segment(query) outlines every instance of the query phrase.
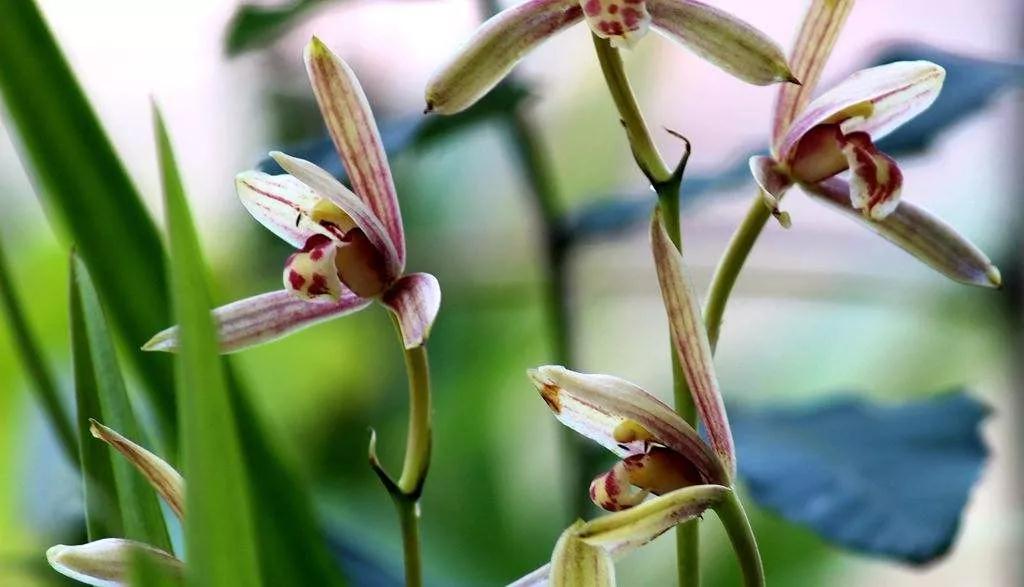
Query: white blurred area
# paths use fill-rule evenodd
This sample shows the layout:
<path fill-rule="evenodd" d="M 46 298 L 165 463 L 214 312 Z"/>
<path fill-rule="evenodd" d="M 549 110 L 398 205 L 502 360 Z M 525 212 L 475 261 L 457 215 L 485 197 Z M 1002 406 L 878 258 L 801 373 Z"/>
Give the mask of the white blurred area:
<path fill-rule="evenodd" d="M 295 56 L 287 91 L 306 92 L 299 52 L 313 32 L 351 62 L 381 111 L 410 114 L 422 109 L 422 90 L 433 68 L 455 50 L 477 25 L 476 3 L 469 0 L 352 1 L 323 7 L 276 44 L 273 52 L 227 59 L 222 51 L 224 28 L 237 3 L 231 1 L 43 0 L 39 1 L 87 93 L 153 210 L 158 213 L 157 174 L 150 129 L 150 96 L 163 107 L 204 233 L 215 257 L 232 248 L 234 230 L 248 221 L 233 197 L 233 176 L 262 156 L 270 130 L 263 119 L 268 63 Z M 934 318 L 935 308 L 914 306 L 920 293 L 987 297 L 991 292 L 960 290 L 854 224 L 794 193 L 784 202 L 794 218 L 792 231 L 770 226 L 738 288 L 723 335 L 719 361 L 725 386 L 765 400 L 793 384 L 793 373 L 777 373 L 769 365 L 809 364 L 805 395 L 831 388 L 866 389 L 880 395 L 907 382 L 887 376 L 886 361 L 932 363 L 948 349 L 944 341 L 922 340 L 918 322 Z M 926 569 L 916 571 L 850 557 L 835 585 L 1024 585 L 1020 564 L 1024 505 L 1015 481 L 1022 455 L 1014 439 L 1017 417 L 1010 392 L 1013 360 L 994 338 L 976 334 L 974 340 L 949 343 L 969 354 L 952 358 L 949 372 L 923 375 L 936 386 L 961 384 L 965 371 L 998 412 L 985 431 L 995 455 L 971 501 L 959 543 L 950 557 Z M 745 86 L 654 34 L 627 58 L 651 125 L 682 131 L 694 144 L 692 171 L 711 171 L 751 145 L 765 142 L 775 89 Z M 1009 94 L 983 116 L 971 119 L 943 137 L 931 157 L 905 162 L 905 197 L 936 212 L 988 249 L 1006 241 L 1010 227 L 1002 220 L 1019 193 L 1018 138 L 1005 129 L 1019 127 L 1020 94 Z M 580 25 L 552 41 L 528 58 L 519 70 L 536 83 L 540 96 L 534 111 L 556 163 L 559 182 L 582 192 L 617 185 L 639 192 L 643 182 L 631 165 L 625 142 L 598 145 L 586 140 L 587 127 L 603 114 L 609 125 L 618 124 L 602 86 L 587 30 Z M 645 351 L 662 340 L 646 340 L 638 350 L 605 342 L 642 331 L 668 342 L 653 289 L 632 284 L 654 284 L 643 229 L 632 237 L 583 252 L 575 268 L 584 313 L 579 334 L 585 366 L 629 378 L 655 389 L 667 389 L 665 362 Z M 862 0 L 853 12 L 823 79 L 826 86 L 856 68 L 884 41 L 909 38 L 980 56 L 1018 58 L 1024 6 L 1019 0 L 933 1 L 923 0 Z M 701 287 L 746 206 L 746 194 L 704 206 L 683 221 L 690 261 Z M 6 132 L 0 131 L 0 203 L 10 216 L 27 219 L 11 230 L 26 238 L 45 225 Z M 465 260 L 465 276 L 493 275 L 492 255 L 527 256 L 533 246 L 520 227 L 502 225 L 505 235 L 485 234 L 491 223 L 467 225 L 458 237 L 480 243 Z M 806 3 L 724 0 L 713 3 L 750 21 L 788 48 Z M 663 543 L 625 567 L 629 576 L 642 577 L 643 556 L 665 555 L 671 546 Z M 906 355 L 876 354 L 879 335 Z M 667 153 L 679 147 L 666 133 L 655 133 Z M 514 185 L 495 195 L 516 208 Z M 827 368 L 830 355 L 844 357 L 842 370 Z M 836 331 L 829 341 L 820 341 L 823 327 Z M 458 179 L 456 185 L 476 186 L 481 180 Z M 443 166 L 451 163 L 440 153 L 431 159 Z M 834 317 L 837 305 L 846 308 L 843 319 Z M 581 192 L 565 195 L 579 203 Z"/>

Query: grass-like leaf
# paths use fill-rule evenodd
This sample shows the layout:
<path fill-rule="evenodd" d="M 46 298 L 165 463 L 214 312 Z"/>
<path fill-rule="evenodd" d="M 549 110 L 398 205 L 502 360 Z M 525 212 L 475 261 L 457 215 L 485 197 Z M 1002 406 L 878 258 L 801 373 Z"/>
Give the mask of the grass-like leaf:
<path fill-rule="evenodd" d="M 104 485 L 113 481 L 104 491 L 113 493 L 122 530 L 118 537 L 140 541 L 167 551 L 172 550 L 163 516 L 154 490 L 129 462 L 90 434 L 89 418 L 95 419 L 138 441 L 142 441 L 142 433 L 135 417 L 119 367 L 113 342 L 108 330 L 104 312 L 85 265 L 76 255 L 72 255 L 70 266 L 71 291 L 70 296 L 74 366 L 78 404 L 78 424 L 82 454 L 83 468 L 98 475 L 97 480 Z M 90 482 L 87 476 L 86 485 L 91 507 L 94 492 L 89 489 Z M 93 512 L 89 512 L 90 525 L 94 519 Z M 107 497 L 99 494 L 98 499 Z"/>
<path fill-rule="evenodd" d="M 185 198 L 184 190 L 167 133 L 159 113 L 154 108 L 154 120 L 170 245 L 171 295 L 181 341 L 176 370 L 177 390 L 188 514 L 184 523 L 190 584 L 215 587 L 253 586 L 260 584 L 255 528 L 247 475 L 224 370 L 220 359 L 207 287 L 206 270 L 196 232 Z M 266 552 L 265 556 L 292 557 L 298 552 Z"/>
<path fill-rule="evenodd" d="M 300 21 L 312 8 L 325 3 L 324 0 L 293 0 L 280 5 L 267 6 L 245 3 L 239 6 L 228 25 L 225 42 L 225 49 L 229 55 L 236 55 L 249 50 L 259 48 L 268 44 L 286 32 Z"/>
<path fill-rule="evenodd" d="M 75 432 L 70 416 L 61 401 L 55 377 L 48 366 L 38 343 L 29 326 L 28 321 L 14 289 L 14 283 L 4 255 L 2 244 L 0 242 L 0 310 L 5 317 L 12 338 L 12 342 L 36 393 L 41 406 L 56 434 L 63 451 L 71 463 L 78 464 L 78 448 Z"/>
<path fill-rule="evenodd" d="M 146 556 L 142 553 L 138 553 L 132 560 L 131 583 L 132 587 L 180 587 L 184 583 L 181 576 L 163 568 L 151 558 Z"/>
<path fill-rule="evenodd" d="M 35 4 L 32 0 L 0 0 L 0 92 L 23 165 L 33 177 L 38 195 L 63 234 L 75 244 L 110 311 L 111 322 L 128 347 L 135 349 L 169 322 L 164 266 L 165 259 L 159 236 L 137 192 Z M 133 350 L 128 356 L 144 376 L 151 401 L 164 433 L 163 440 L 173 439 L 175 410 L 169 365 L 157 357 Z"/>

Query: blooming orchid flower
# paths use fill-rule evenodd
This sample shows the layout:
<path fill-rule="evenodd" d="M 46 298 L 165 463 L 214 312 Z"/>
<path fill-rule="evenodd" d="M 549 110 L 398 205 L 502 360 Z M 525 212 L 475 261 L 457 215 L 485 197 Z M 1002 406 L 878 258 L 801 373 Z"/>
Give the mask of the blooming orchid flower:
<path fill-rule="evenodd" d="M 795 80 L 778 45 L 756 29 L 726 12 L 693 0 L 528 0 L 516 6 L 505 10 L 487 20 L 456 56 L 435 75 L 426 90 L 427 110 L 450 115 L 469 107 L 496 85 L 530 51 L 555 34 L 585 20 L 594 35 L 609 40 L 615 47 L 632 46 L 651 28 L 689 48 L 703 58 L 745 81 L 759 85 Z"/>
<path fill-rule="evenodd" d="M 852 0 L 815 0 L 806 16 L 795 47 L 792 64 L 803 85 L 781 87 L 775 108 L 770 157 L 756 156 L 750 159 L 750 168 L 772 213 L 786 226 L 789 218 L 777 205 L 790 186 L 798 183 L 804 191 L 858 218 L 875 231 L 954 280 L 989 287 L 1001 285 L 1000 272 L 982 252 L 946 224 L 908 202 L 900 202 L 904 177 L 896 161 L 876 147 L 874 143 L 927 109 L 939 95 L 946 73 L 941 66 L 927 61 L 898 62 L 860 70 L 811 101 L 811 95 L 840 30 L 853 4 Z M 849 181 L 836 176 L 849 170 Z"/>
<path fill-rule="evenodd" d="M 56 545 L 47 550 L 46 556 L 49 563 L 56 571 L 79 582 L 99 587 L 117 587 L 129 585 L 132 565 L 136 557 L 145 556 L 160 569 L 177 577 L 182 577 L 185 569 L 184 562 L 168 552 L 141 542 L 118 538 L 106 538 L 80 545 Z M 124 456 L 149 482 L 181 521 L 184 517 L 185 487 L 180 474 L 167 463 L 154 454 L 111 429 L 91 419 L 90 433 L 95 437 L 105 442 Z"/>
<path fill-rule="evenodd" d="M 395 315 L 407 350 L 424 343 L 440 306 L 440 290 L 436 279 L 428 273 L 404 274 L 406 255 L 403 225 L 392 176 L 375 121 L 360 84 L 351 69 L 315 36 L 305 50 L 305 61 L 315 95 L 330 134 L 352 181 L 354 193 L 317 165 L 276 151 L 270 154 L 288 174 L 272 175 L 249 170 L 238 175 L 236 183 L 241 203 L 258 222 L 297 249 L 286 262 L 283 274 L 284 289 L 231 303 L 215 310 L 222 351 L 230 352 L 275 339 L 312 324 L 358 311 L 378 300 Z M 175 350 L 178 343 L 177 326 L 157 334 L 143 348 L 147 350 Z"/>

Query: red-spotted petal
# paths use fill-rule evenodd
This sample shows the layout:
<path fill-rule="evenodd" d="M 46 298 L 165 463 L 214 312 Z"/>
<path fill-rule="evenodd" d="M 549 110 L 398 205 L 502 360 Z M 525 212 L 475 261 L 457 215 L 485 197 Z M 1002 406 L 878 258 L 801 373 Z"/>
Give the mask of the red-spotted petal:
<path fill-rule="evenodd" d="M 439 310 L 441 301 L 441 290 L 436 278 L 428 273 L 413 273 L 400 278 L 384 294 L 380 300 L 396 315 L 402 334 L 405 348 L 410 349 L 422 345 L 426 340 Z"/>
<path fill-rule="evenodd" d="M 355 312 L 368 306 L 372 301 L 345 290 L 337 301 L 309 301 L 298 298 L 289 291 L 282 290 L 263 294 L 237 301 L 213 310 L 213 316 L 217 324 L 221 352 L 230 353 L 275 340 L 318 323 Z M 178 327 L 174 326 L 157 334 L 143 346 L 143 350 L 177 352 L 179 343 Z"/>
<path fill-rule="evenodd" d="M 852 205 L 850 184 L 843 179 L 832 178 L 816 184 L 801 186 L 808 194 L 854 218 L 942 274 L 958 282 L 985 287 L 1000 287 L 1002 282 L 999 270 L 982 251 L 952 227 L 927 211 L 905 200 L 890 214 L 881 220 L 869 219 Z"/>
<path fill-rule="evenodd" d="M 317 234 L 311 237 L 304 248 L 290 256 L 285 265 L 283 279 L 285 288 L 298 297 L 308 300 L 337 300 L 345 289 L 339 278 L 335 261 L 338 245 L 332 238 Z"/>
<path fill-rule="evenodd" d="M 669 322 L 672 341 L 698 413 L 707 431 L 712 448 L 721 460 L 730 478 L 735 472 L 735 460 L 732 436 L 713 364 L 713 357 L 700 309 L 680 253 L 675 247 L 665 231 L 660 212 L 656 212 L 652 220 L 651 235 L 655 263 L 663 299 Z"/>
<path fill-rule="evenodd" d="M 484 23 L 458 53 L 433 76 L 426 89 L 426 111 L 453 115 L 471 106 L 502 80 L 527 53 L 555 34 L 581 21 L 583 16 L 579 0 L 527 0 L 497 14 Z"/>
<path fill-rule="evenodd" d="M 774 41 L 749 24 L 724 11 L 694 0 L 647 0 L 652 20 L 652 27 L 658 32 L 692 50 L 699 56 L 742 80 L 752 84 L 763 85 L 785 81 L 795 81 L 781 49 Z"/>
<path fill-rule="evenodd" d="M 691 461 L 707 481 L 726 484 L 729 477 L 721 463 L 697 432 L 671 408 L 639 387 L 621 379 L 607 375 L 578 373 L 559 366 L 548 365 L 529 370 L 529 377 L 558 420 L 570 428 L 601 445 L 621 457 L 645 453 L 650 441 L 666 446 Z M 632 436 L 630 440 L 622 436 L 622 424 L 630 420 L 650 435 Z"/>
<path fill-rule="evenodd" d="M 928 108 L 939 95 L 946 72 L 941 66 L 927 61 L 908 61 L 892 63 L 858 71 L 810 103 L 790 126 L 778 144 L 778 160 L 787 161 L 791 156 L 791 151 L 811 129 L 823 124 L 839 124 L 843 133 L 866 132 L 876 141 Z"/>
<path fill-rule="evenodd" d="M 647 31 L 652 20 L 647 8 L 646 0 L 580 0 L 585 20 L 595 35 L 603 39 L 608 39 L 613 47 L 632 47 Z"/>
<path fill-rule="evenodd" d="M 790 64 L 796 77 L 802 84 L 787 84 L 780 87 L 775 106 L 772 134 L 773 149 L 785 133 L 794 119 L 808 103 L 816 88 L 822 72 L 841 30 L 854 3 L 853 0 L 813 0 L 805 16 L 791 55 Z"/>
<path fill-rule="evenodd" d="M 868 135 L 862 131 L 844 136 L 843 152 L 846 156 L 851 173 L 850 184 L 850 195 L 852 205 L 874 220 L 881 220 L 893 212 L 899 204 L 899 198 L 902 187 L 902 174 L 896 162 L 889 156 L 877 150 Z"/>
<path fill-rule="evenodd" d="M 592 502 L 599 507 L 607 511 L 619 511 L 633 507 L 643 502 L 649 493 L 648 491 L 635 489 L 630 483 L 625 463 L 620 461 L 611 470 L 596 477 L 590 484 L 589 495 Z M 643 455 L 634 455 L 638 457 Z"/>
<path fill-rule="evenodd" d="M 305 61 L 314 92 L 326 125 L 350 178 L 354 191 L 370 208 L 387 231 L 393 244 L 398 264 L 404 268 L 405 258 L 404 230 L 397 196 L 391 172 L 375 120 L 364 93 L 355 75 L 347 64 L 336 56 L 315 36 L 306 48 Z"/>

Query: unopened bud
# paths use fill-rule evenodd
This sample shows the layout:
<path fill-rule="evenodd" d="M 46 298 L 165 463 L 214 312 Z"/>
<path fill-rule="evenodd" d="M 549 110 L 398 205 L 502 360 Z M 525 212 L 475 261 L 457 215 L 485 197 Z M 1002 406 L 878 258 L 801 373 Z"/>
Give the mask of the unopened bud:
<path fill-rule="evenodd" d="M 142 543 L 121 539 L 108 538 L 76 546 L 56 545 L 47 550 L 47 560 L 54 569 L 65 576 L 90 585 L 105 587 L 128 585 L 133 559 L 140 555 L 149 557 L 154 564 L 163 570 L 180 575 L 184 568 L 183 562 L 168 553 Z"/>

